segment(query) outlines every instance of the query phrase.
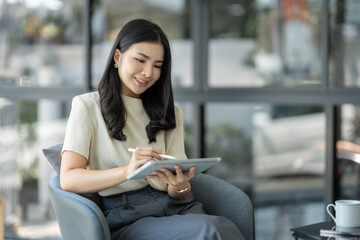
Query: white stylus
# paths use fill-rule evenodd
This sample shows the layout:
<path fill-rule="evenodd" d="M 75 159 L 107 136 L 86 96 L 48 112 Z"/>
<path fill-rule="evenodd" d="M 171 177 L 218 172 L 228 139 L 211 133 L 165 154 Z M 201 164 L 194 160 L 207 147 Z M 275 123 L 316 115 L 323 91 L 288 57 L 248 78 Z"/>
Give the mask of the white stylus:
<path fill-rule="evenodd" d="M 177 159 L 173 156 L 164 154 L 159 154 L 159 156 L 160 156 L 167 159 Z M 128 148 L 129 153 L 130 152 L 134 152 L 136 150 L 133 148 Z"/>

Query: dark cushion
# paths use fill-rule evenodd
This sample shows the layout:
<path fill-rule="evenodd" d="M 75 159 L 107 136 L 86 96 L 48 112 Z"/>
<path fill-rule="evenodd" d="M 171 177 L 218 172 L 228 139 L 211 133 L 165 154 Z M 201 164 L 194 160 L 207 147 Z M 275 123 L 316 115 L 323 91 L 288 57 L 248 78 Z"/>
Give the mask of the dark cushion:
<path fill-rule="evenodd" d="M 59 144 L 48 148 L 42 149 L 43 152 L 46 157 L 54 169 L 57 174 L 60 175 L 61 157 L 61 152 L 63 145 L 64 144 Z"/>
<path fill-rule="evenodd" d="M 57 174 L 60 175 L 61 161 L 61 153 L 63 145 L 64 144 L 59 144 L 51 147 L 42 149 L 43 152 L 46 157 L 54 169 Z M 101 198 L 99 194 L 97 193 L 86 193 L 82 194 L 78 194 L 86 198 L 93 201 L 94 202 L 101 208 Z"/>

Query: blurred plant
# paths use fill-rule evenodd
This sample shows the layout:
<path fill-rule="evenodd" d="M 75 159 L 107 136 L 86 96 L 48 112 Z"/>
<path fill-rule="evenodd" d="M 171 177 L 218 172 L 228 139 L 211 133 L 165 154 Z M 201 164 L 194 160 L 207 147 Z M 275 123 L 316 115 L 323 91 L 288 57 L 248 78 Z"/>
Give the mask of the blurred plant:
<path fill-rule="evenodd" d="M 43 26 L 39 31 L 40 35 L 45 39 L 49 40 L 50 39 L 55 38 L 60 35 L 61 31 L 60 27 L 55 24 L 52 22 Z"/>
<path fill-rule="evenodd" d="M 37 103 L 35 102 L 19 102 L 18 105 L 18 110 L 19 122 L 18 126 L 21 128 L 20 132 L 24 131 L 25 133 L 21 134 L 23 140 L 23 144 L 21 145 L 30 145 L 36 142 L 37 138 L 35 126 L 35 124 L 37 121 Z"/>
<path fill-rule="evenodd" d="M 41 20 L 33 13 L 29 13 L 28 16 L 24 17 L 23 22 L 21 25 L 21 26 L 23 29 L 24 36 L 27 43 L 31 44 L 35 43 L 35 42 L 39 36 L 39 30 L 41 29 L 42 25 Z"/>
<path fill-rule="evenodd" d="M 206 133 L 206 152 L 208 157 L 221 157 L 223 161 L 210 169 L 212 174 L 221 178 L 226 178 L 233 177 L 240 174 L 243 175 L 249 175 L 251 171 L 252 154 L 251 139 L 247 135 L 244 130 L 233 125 L 227 123 L 224 123 L 208 127 Z"/>
<path fill-rule="evenodd" d="M 242 1 L 240 2 L 236 0 L 223 0 L 221 1 L 211 1 L 210 14 L 213 21 L 210 25 L 210 37 L 215 38 L 227 37 L 228 38 L 252 38 L 256 36 L 257 24 L 256 18 L 257 14 L 256 5 L 256 1 Z"/>
<path fill-rule="evenodd" d="M 28 168 L 21 168 L 20 171 L 22 178 L 22 182 L 24 187 L 37 187 L 38 179 L 38 159 L 34 160 Z"/>
<path fill-rule="evenodd" d="M 34 152 L 33 150 L 37 141 L 36 127 L 37 117 L 37 102 L 29 102 L 21 101 L 17 104 L 19 124 L 17 124 L 20 138 L 19 146 L 22 150 L 20 155 L 18 156 L 19 158 L 18 162 L 21 163 L 19 166 L 23 184 L 23 186 L 28 186 L 33 187 L 37 185 L 38 173 L 38 161 L 37 154 L 33 154 Z"/>

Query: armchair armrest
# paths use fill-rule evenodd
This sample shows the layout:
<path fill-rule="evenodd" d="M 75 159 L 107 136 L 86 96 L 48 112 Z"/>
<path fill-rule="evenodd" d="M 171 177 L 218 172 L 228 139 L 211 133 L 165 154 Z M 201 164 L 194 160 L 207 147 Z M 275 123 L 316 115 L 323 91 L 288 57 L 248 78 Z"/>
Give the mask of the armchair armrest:
<path fill-rule="evenodd" d="M 107 240 L 111 239 L 110 231 L 106 220 L 100 208 L 92 201 L 75 193 L 65 191 L 61 189 L 58 174 L 50 180 L 49 186 L 51 199 L 59 225 L 63 239 L 76 239 L 97 240 L 101 239 Z"/>
<path fill-rule="evenodd" d="M 248 196 L 243 191 L 229 183 L 212 176 L 204 174 L 197 174 L 191 181 L 192 187 L 192 191 L 196 200 L 203 203 L 205 212 L 208 214 L 223 216 L 233 221 L 234 223 L 239 229 L 245 238 L 250 240 L 255 239 L 254 224 L 254 214 L 252 204 Z"/>

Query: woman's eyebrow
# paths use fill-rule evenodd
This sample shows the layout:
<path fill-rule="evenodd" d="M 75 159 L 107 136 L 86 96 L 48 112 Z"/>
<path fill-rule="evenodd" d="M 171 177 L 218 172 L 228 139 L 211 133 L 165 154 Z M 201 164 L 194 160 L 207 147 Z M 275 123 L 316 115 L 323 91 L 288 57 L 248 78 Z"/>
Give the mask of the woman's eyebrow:
<path fill-rule="evenodd" d="M 138 52 L 136 53 L 150 60 L 151 58 L 145 54 Z M 156 60 L 155 62 L 163 63 L 163 60 Z"/>

